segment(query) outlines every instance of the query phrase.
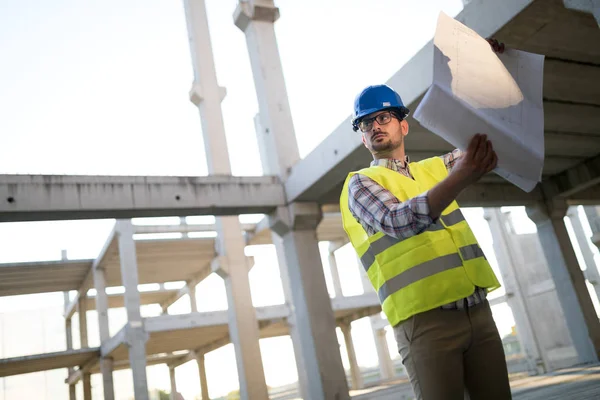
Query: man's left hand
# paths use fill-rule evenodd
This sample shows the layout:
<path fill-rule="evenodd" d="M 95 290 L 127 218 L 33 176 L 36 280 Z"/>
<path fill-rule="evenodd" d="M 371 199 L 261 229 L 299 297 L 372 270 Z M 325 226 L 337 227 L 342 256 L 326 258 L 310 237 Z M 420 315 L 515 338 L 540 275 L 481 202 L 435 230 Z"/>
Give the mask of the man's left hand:
<path fill-rule="evenodd" d="M 494 52 L 502 54 L 504 52 L 505 48 L 505 47 L 504 43 L 502 43 L 498 42 L 498 40 L 493 38 L 489 38 L 487 39 L 486 39 L 492 48 Z"/>

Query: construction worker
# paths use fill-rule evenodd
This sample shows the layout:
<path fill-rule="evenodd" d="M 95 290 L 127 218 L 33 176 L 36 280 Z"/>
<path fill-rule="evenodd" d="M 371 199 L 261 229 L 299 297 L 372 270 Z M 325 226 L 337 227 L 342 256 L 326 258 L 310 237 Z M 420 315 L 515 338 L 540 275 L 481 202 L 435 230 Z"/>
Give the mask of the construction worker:
<path fill-rule="evenodd" d="M 463 399 L 466 393 L 471 400 L 511 399 L 511 395 L 503 346 L 486 295 L 500 285 L 455 199 L 466 188 L 494 169 L 497 163 L 497 156 L 485 135 L 475 134 L 464 152 L 457 149 L 450 153 L 412 163 L 405 152 L 404 139 L 410 130 L 406 118 L 409 112 L 398 93 L 386 85 L 369 86 L 357 96 L 354 106 L 353 130 L 362 132 L 362 141 L 374 158 L 369 167 L 348 174 L 340 198 L 340 205 L 344 228 L 378 296 L 385 314 L 394 331 L 400 355 L 417 399 L 432 400 Z"/>

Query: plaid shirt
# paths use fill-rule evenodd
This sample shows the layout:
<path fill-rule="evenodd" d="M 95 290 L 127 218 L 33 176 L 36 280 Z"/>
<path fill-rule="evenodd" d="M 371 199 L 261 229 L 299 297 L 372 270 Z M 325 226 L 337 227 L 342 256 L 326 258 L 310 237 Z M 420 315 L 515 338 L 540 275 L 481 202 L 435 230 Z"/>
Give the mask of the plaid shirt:
<path fill-rule="evenodd" d="M 368 235 L 372 235 L 380 231 L 395 238 L 407 238 L 418 234 L 422 232 L 435 222 L 429 215 L 430 211 L 426 192 L 409 200 L 402 202 L 390 192 L 371 179 L 361 174 L 356 174 L 351 179 L 348 186 L 349 194 L 349 210 L 366 231 Z M 414 179 L 409 170 L 409 158 L 407 155 L 405 160 L 389 159 L 374 160 L 370 166 L 382 166 L 395 171 L 409 178 Z M 442 306 L 443 309 L 461 309 L 465 307 L 471 307 L 484 301 L 487 295 L 486 288 L 476 288 L 475 292 L 467 298 Z M 463 153 L 457 149 L 441 156 L 449 172 L 451 171 L 456 161 Z"/>

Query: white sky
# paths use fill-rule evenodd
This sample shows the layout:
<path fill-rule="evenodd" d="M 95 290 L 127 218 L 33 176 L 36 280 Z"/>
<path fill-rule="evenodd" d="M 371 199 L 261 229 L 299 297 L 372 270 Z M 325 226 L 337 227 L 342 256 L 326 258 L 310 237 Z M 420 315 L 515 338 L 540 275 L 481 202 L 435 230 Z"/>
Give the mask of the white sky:
<path fill-rule="evenodd" d="M 192 73 L 182 1 L 134 0 L 77 1 L 73 0 L 0 0 L 0 174 L 206 175 L 207 171 L 198 111 L 188 99 Z M 301 1 L 279 0 L 281 15 L 276 28 L 300 155 L 305 156 L 350 114 L 354 95 L 367 84 L 384 82 L 432 37 L 439 10 L 453 16 L 463 8 L 460 0 L 431 0 L 424 2 L 401 0 L 307 0 Z M 219 84 L 226 87 L 228 95 L 222 105 L 234 176 L 262 174 L 252 119 L 258 110 L 244 36 L 233 24 L 232 16 L 236 0 L 206 0 Z M 64 248 L 71 259 L 96 257 L 114 221 L 106 220 L 0 224 L 0 262 L 59 259 Z M 0 356 L 5 357 L 64 350 L 65 344 L 62 293 L 0 298 Z M 66 398 L 65 370 L 0 379 L 0 400 L 31 398 L 50 400 Z M 278 386 L 297 379 L 289 337 L 260 340 L 268 385 Z M 265 251 L 250 274 L 254 305 L 281 304 L 283 295 L 272 250 Z M 220 396 L 238 387 L 232 346 L 227 346 L 206 356 L 210 396 Z M 199 311 L 224 309 L 227 303 L 221 279 L 213 275 L 197 287 Z M 359 364 L 372 367 L 378 360 L 367 320 L 354 323 L 354 336 Z M 358 268 L 351 252 L 344 248 L 337 256 L 345 295 L 362 293 Z M 188 400 L 199 392 L 198 373 L 193 362 L 176 369 L 179 388 Z M 479 208 L 465 212 L 487 254 L 492 254 L 491 239 Z M 168 370 L 164 366 L 148 367 L 149 387 L 169 390 Z M 129 371 L 115 372 L 117 400 L 133 396 Z M 498 306 L 493 309 L 503 334 L 508 333 L 513 322 L 508 306 Z M 96 312 L 88 312 L 90 346 L 98 345 Z M 112 334 L 125 322 L 125 310 L 110 310 Z M 183 298 L 169 311 L 188 312 L 187 298 Z M 520 209 L 516 222 L 531 231 L 531 225 Z M 95 396 L 102 391 L 99 374 L 92 378 Z M 74 346 L 79 346 L 77 318 L 73 318 Z M 144 316 L 158 315 L 157 307 L 144 307 Z M 395 355 L 395 342 L 389 333 L 390 352 Z M 327 287 L 333 292 L 330 275 L 326 267 Z M 344 363 L 348 367 L 343 342 L 340 335 Z"/>

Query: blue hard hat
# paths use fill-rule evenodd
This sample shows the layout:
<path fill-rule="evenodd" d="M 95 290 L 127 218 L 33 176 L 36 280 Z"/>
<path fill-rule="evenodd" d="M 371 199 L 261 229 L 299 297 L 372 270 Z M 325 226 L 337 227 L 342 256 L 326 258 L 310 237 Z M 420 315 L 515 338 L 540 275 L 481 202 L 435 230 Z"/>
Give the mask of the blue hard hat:
<path fill-rule="evenodd" d="M 372 113 L 388 109 L 395 109 L 403 120 L 409 113 L 409 109 L 405 107 L 399 94 L 393 89 L 386 85 L 371 85 L 366 88 L 355 98 L 354 107 L 354 112 L 352 120 L 352 124 L 354 131 L 358 131 L 358 125 L 363 117 Z"/>

